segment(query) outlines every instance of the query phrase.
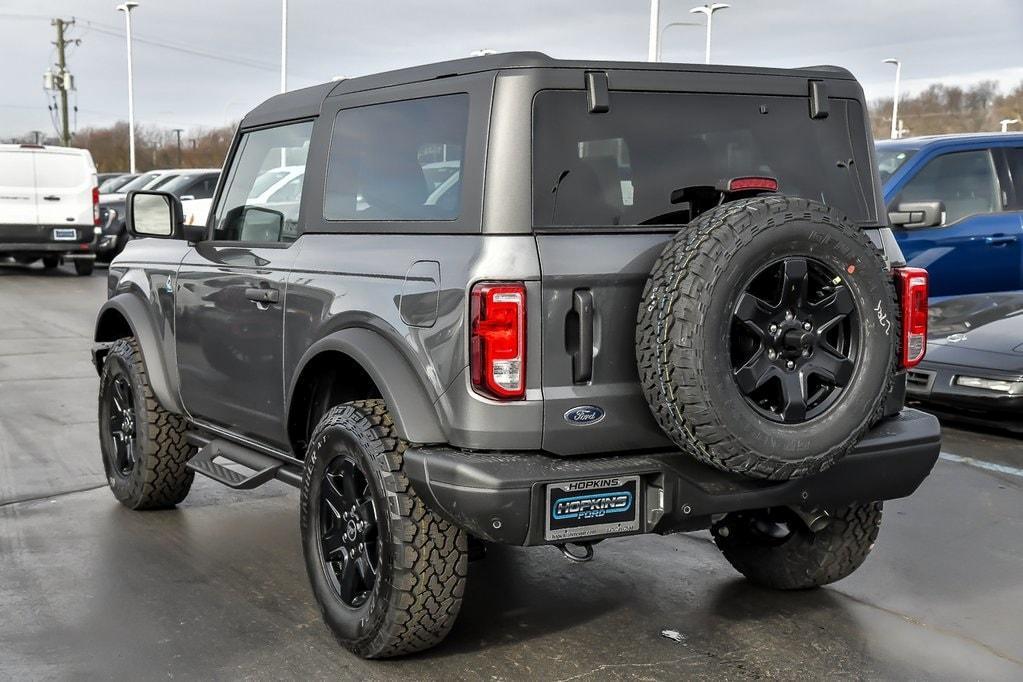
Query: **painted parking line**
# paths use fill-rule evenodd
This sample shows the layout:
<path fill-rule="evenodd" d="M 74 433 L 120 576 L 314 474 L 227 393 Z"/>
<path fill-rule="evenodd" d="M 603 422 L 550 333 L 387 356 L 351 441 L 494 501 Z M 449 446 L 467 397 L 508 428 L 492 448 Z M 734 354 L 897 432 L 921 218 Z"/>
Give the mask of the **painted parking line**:
<path fill-rule="evenodd" d="M 940 458 L 947 461 L 964 464 L 985 470 L 1019 477 L 1023 479 L 1023 469 L 984 461 L 970 457 L 966 457 L 950 453 L 942 452 Z"/>

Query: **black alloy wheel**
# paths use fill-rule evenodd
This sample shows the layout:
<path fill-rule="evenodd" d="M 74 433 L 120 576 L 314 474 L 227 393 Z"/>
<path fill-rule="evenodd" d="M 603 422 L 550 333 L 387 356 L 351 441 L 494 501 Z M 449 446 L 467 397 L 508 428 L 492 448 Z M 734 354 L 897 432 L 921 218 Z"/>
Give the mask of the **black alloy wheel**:
<path fill-rule="evenodd" d="M 787 424 L 803 423 L 823 415 L 835 404 L 851 381 L 856 370 L 860 332 L 857 311 L 853 296 L 841 275 L 819 261 L 803 256 L 791 256 L 769 263 L 752 277 L 734 306 L 730 338 L 730 350 L 733 377 L 742 395 L 759 414 L 770 420 Z"/>
<path fill-rule="evenodd" d="M 333 589 L 344 604 L 352 608 L 358 608 L 366 602 L 373 590 L 379 571 L 380 546 L 377 514 L 366 477 L 353 460 L 346 457 L 336 457 L 326 468 L 320 488 L 321 499 L 319 525 L 319 532 L 322 555 Z"/>
<path fill-rule="evenodd" d="M 138 443 L 135 404 L 132 389 L 125 375 L 119 375 L 114 379 L 111 389 L 107 394 L 108 404 L 108 418 L 111 447 L 108 453 L 111 471 L 122 477 L 129 477 L 137 465 L 139 449 Z"/>

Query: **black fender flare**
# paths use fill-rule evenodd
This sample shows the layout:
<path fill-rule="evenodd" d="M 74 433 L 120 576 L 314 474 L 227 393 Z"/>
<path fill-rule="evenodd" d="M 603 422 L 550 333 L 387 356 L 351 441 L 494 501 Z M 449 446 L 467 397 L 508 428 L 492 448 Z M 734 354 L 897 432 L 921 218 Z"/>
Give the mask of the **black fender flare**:
<path fill-rule="evenodd" d="M 310 346 L 303 355 L 290 381 L 287 399 L 287 412 L 290 418 L 295 388 L 308 363 L 323 352 L 336 351 L 349 356 L 365 370 L 379 390 L 388 408 L 398 433 L 403 439 L 417 443 L 440 443 L 446 440 L 432 400 L 423 382 L 406 359 L 384 335 L 365 328 L 353 327 L 336 331 L 322 338 Z"/>
<path fill-rule="evenodd" d="M 160 339 L 145 303 L 136 295 L 125 292 L 111 298 L 99 309 L 94 335 L 94 342 L 111 342 L 117 338 L 106 338 L 105 330 L 108 326 L 109 315 L 118 314 L 126 321 L 139 345 L 151 387 L 155 398 L 164 409 L 175 414 L 184 414 L 176 389 L 169 376 Z"/>

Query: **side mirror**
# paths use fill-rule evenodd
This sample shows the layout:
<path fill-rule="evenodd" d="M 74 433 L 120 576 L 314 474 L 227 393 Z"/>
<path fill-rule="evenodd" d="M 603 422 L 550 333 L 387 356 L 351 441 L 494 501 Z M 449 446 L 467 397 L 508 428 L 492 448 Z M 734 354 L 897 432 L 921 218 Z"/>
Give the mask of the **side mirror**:
<path fill-rule="evenodd" d="M 134 238 L 148 238 L 183 239 L 193 242 L 201 241 L 206 235 L 205 226 L 189 226 L 184 224 L 183 210 L 180 200 L 170 193 L 158 191 L 132 191 L 127 196 L 125 222 L 128 233 Z"/>
<path fill-rule="evenodd" d="M 282 236 L 285 218 L 281 211 L 259 206 L 244 205 L 236 209 L 233 215 L 229 215 L 227 223 L 233 226 L 237 241 L 259 243 L 268 243 L 279 242 Z"/>
<path fill-rule="evenodd" d="M 945 211 L 944 203 L 940 201 L 928 201 L 924 202 L 904 202 L 897 205 L 888 213 L 890 225 L 906 228 L 916 228 L 937 226 L 942 224 Z"/>

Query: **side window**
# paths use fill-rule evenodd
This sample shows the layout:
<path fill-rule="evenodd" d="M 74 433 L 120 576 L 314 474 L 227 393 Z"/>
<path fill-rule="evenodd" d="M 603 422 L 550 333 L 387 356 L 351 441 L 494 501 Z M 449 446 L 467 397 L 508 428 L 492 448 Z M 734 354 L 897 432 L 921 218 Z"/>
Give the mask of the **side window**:
<path fill-rule="evenodd" d="M 277 178 L 283 177 L 280 173 L 287 167 L 305 165 L 313 123 L 305 122 L 258 130 L 244 134 L 229 170 L 223 197 L 216 209 L 214 224 L 214 240 L 253 242 L 288 242 L 296 240 L 300 234 L 298 223 L 300 184 L 293 200 L 268 206 L 265 195 L 267 188 L 267 174 L 274 173 Z"/>
<path fill-rule="evenodd" d="M 1023 210 L 1023 147 L 1017 148 L 1007 148 L 1005 150 L 1009 173 L 1015 188 L 1015 199 L 1014 204 L 1010 207 L 1016 210 Z"/>
<path fill-rule="evenodd" d="M 457 219 L 461 213 L 462 165 L 468 123 L 469 95 L 457 94 L 341 110 L 335 120 L 329 155 L 324 198 L 324 217 L 329 220 L 402 221 L 444 221 Z"/>
<path fill-rule="evenodd" d="M 1001 210 L 1001 197 L 995 166 L 989 149 L 944 154 L 931 160 L 909 181 L 900 194 L 897 203 L 907 202 L 942 201 L 946 210 L 942 225 L 952 223 L 975 214 L 989 213 Z"/>
<path fill-rule="evenodd" d="M 208 199 L 212 197 L 214 193 L 216 184 L 216 176 L 205 176 L 195 182 L 186 194 L 190 194 L 195 199 Z"/>

